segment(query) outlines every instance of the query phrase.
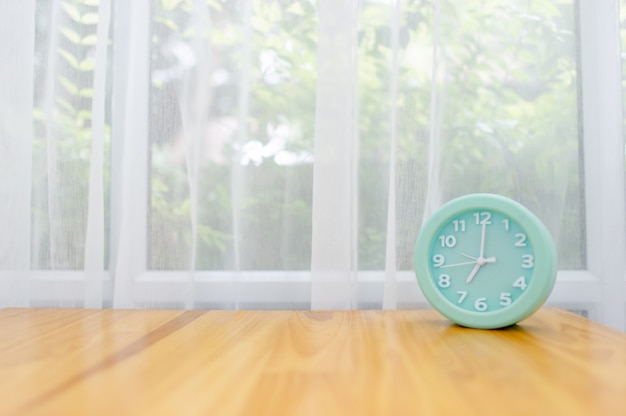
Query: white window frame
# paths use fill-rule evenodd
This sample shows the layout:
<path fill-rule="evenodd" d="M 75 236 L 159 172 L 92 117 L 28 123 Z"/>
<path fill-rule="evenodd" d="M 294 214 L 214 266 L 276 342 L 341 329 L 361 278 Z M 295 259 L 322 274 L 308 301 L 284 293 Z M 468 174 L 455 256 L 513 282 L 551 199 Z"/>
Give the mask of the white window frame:
<path fill-rule="evenodd" d="M 620 54 L 618 0 L 579 0 L 578 7 L 581 62 L 579 66 L 583 133 L 582 137 L 586 228 L 586 270 L 559 270 L 556 286 L 546 304 L 584 311 L 590 318 L 620 330 L 625 330 L 626 268 L 626 196 L 624 178 L 624 149 Z M 310 307 L 310 272 L 288 271 L 264 272 L 245 271 L 221 272 L 197 271 L 147 271 L 144 267 L 132 282 L 127 282 L 134 307 L 300 309 Z M 81 306 L 85 272 L 81 271 L 32 271 L 29 275 L 30 306 Z M 381 307 L 385 275 L 382 271 L 360 272 L 356 288 L 360 308 Z M 398 307 L 429 307 L 411 271 L 397 272 Z M 112 192 L 112 239 L 114 245 L 120 229 L 120 218 L 117 214 L 121 196 L 118 189 Z M 135 264 L 147 264 L 147 232 L 133 243 L 140 257 Z M 105 307 L 110 306 L 113 292 L 112 280 L 109 273 L 104 274 Z M 121 146 L 117 148 L 114 137 L 113 166 L 119 169 Z M 114 99 L 125 96 L 124 84 L 118 83 L 113 92 Z M 149 144 L 146 136 L 137 150 L 147 155 Z M 146 208 L 140 222 L 148 225 Z M 118 113 L 119 120 L 124 120 L 124 113 Z M 72 293 L 76 294 L 76 301 L 72 301 Z M 148 135 L 145 128 L 139 130 Z"/>
<path fill-rule="evenodd" d="M 621 55 L 618 0 L 579 0 L 581 90 L 582 96 L 584 168 L 586 224 L 587 269 L 592 283 L 590 289 L 600 294 L 595 319 L 615 328 L 625 330 L 624 303 L 624 283 L 626 264 L 626 245 L 624 163 L 624 143 L 623 128 Z"/>

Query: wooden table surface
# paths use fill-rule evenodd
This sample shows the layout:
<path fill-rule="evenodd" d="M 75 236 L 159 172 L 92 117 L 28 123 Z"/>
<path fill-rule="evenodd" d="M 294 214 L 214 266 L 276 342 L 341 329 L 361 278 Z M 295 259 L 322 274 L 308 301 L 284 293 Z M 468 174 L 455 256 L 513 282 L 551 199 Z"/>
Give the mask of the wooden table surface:
<path fill-rule="evenodd" d="M 374 311 L 151 311 L 49 309 L 0 309 L 0 414 L 83 415 L 433 415 L 626 415 L 626 335 L 559 309 L 543 309 L 519 325 L 500 330 L 474 330 L 453 325 L 432 310 Z"/>

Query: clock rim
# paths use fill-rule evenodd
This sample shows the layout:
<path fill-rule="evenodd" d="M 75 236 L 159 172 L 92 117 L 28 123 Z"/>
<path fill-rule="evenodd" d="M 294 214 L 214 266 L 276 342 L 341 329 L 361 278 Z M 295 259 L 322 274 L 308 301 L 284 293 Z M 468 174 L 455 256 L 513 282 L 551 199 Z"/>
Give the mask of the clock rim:
<path fill-rule="evenodd" d="M 447 202 L 427 219 L 418 235 L 414 252 L 414 267 L 417 281 L 425 297 L 433 307 L 453 322 L 467 327 L 493 329 L 512 325 L 528 317 L 544 304 L 553 289 L 556 280 L 557 264 L 556 250 L 550 234 L 544 224 L 528 209 L 516 201 L 501 195 L 485 193 L 463 195 Z M 486 209 L 502 213 L 518 223 L 532 243 L 534 253 L 535 265 L 532 278 L 523 294 L 510 306 L 496 311 L 480 312 L 461 309 L 447 300 L 436 286 L 430 271 L 429 262 L 430 249 L 440 229 L 454 217 L 463 212 Z"/>

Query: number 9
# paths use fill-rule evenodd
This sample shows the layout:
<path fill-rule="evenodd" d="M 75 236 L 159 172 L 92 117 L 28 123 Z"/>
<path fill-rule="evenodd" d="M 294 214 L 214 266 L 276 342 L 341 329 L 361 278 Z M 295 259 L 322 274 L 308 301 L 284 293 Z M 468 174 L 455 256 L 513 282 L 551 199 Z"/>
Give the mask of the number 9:
<path fill-rule="evenodd" d="M 443 255 L 439 254 L 435 255 L 434 255 L 432 259 L 435 267 L 441 267 L 444 263 L 445 260 Z"/>

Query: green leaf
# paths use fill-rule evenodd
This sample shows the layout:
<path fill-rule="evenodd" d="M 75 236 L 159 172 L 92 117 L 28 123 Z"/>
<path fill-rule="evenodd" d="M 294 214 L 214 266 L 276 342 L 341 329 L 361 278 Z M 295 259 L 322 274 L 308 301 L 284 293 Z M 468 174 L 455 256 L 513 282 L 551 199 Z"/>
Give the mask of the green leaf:
<path fill-rule="evenodd" d="M 73 95 L 77 95 L 78 91 L 78 87 L 72 82 L 67 78 L 60 75 L 58 79 L 60 83 L 66 90 L 66 91 Z"/>
<path fill-rule="evenodd" d="M 96 45 L 97 43 L 97 36 L 95 35 L 89 35 L 85 37 L 80 41 L 80 43 L 81 45 L 90 46 Z"/>
<path fill-rule="evenodd" d="M 89 110 L 81 110 L 77 112 L 77 117 L 82 120 L 91 120 L 92 118 L 92 112 Z"/>
<path fill-rule="evenodd" d="M 88 25 L 97 24 L 98 22 L 98 14 L 96 13 L 85 13 L 80 19 L 80 23 Z"/>
<path fill-rule="evenodd" d="M 64 49 L 59 48 L 58 52 L 60 56 L 61 55 L 69 64 L 72 68 L 77 69 L 78 67 L 78 60 L 71 53 Z"/>
<path fill-rule="evenodd" d="M 79 71 L 93 71 L 95 68 L 96 64 L 94 59 L 86 59 L 82 61 L 81 61 L 78 67 Z"/>
<path fill-rule="evenodd" d="M 75 21 L 76 22 L 80 22 L 81 18 L 81 17 L 80 13 L 78 9 L 75 5 L 64 2 L 63 3 L 62 1 L 61 6 L 71 19 Z"/>
<path fill-rule="evenodd" d="M 183 0 L 162 0 L 162 5 L 165 10 L 168 11 L 175 9 L 181 2 Z"/>
<path fill-rule="evenodd" d="M 66 110 L 71 114 L 75 114 L 76 112 L 75 108 L 67 101 L 57 96 L 55 102 Z"/>
<path fill-rule="evenodd" d="M 88 98 L 92 98 L 93 96 L 93 88 L 84 88 L 79 91 L 78 95 L 82 97 Z"/>
<path fill-rule="evenodd" d="M 81 40 L 81 38 L 79 34 L 75 31 L 67 27 L 59 27 L 59 32 L 64 36 L 71 42 L 74 44 L 80 44 Z"/>
<path fill-rule="evenodd" d="M 270 23 L 265 19 L 259 16 L 254 15 L 256 16 L 252 16 L 251 23 L 252 27 L 257 31 L 263 33 L 269 32 L 270 31 L 272 27 Z"/>
<path fill-rule="evenodd" d="M 300 16 L 304 16 L 305 12 L 303 7 L 301 3 L 297 2 L 296 2 L 292 4 L 287 8 L 287 12 L 291 13 L 292 14 Z"/>
<path fill-rule="evenodd" d="M 176 22 L 171 19 L 167 19 L 159 16 L 155 17 L 154 21 L 158 23 L 160 23 L 172 30 L 172 31 L 177 32 L 179 31 L 179 28 Z"/>

